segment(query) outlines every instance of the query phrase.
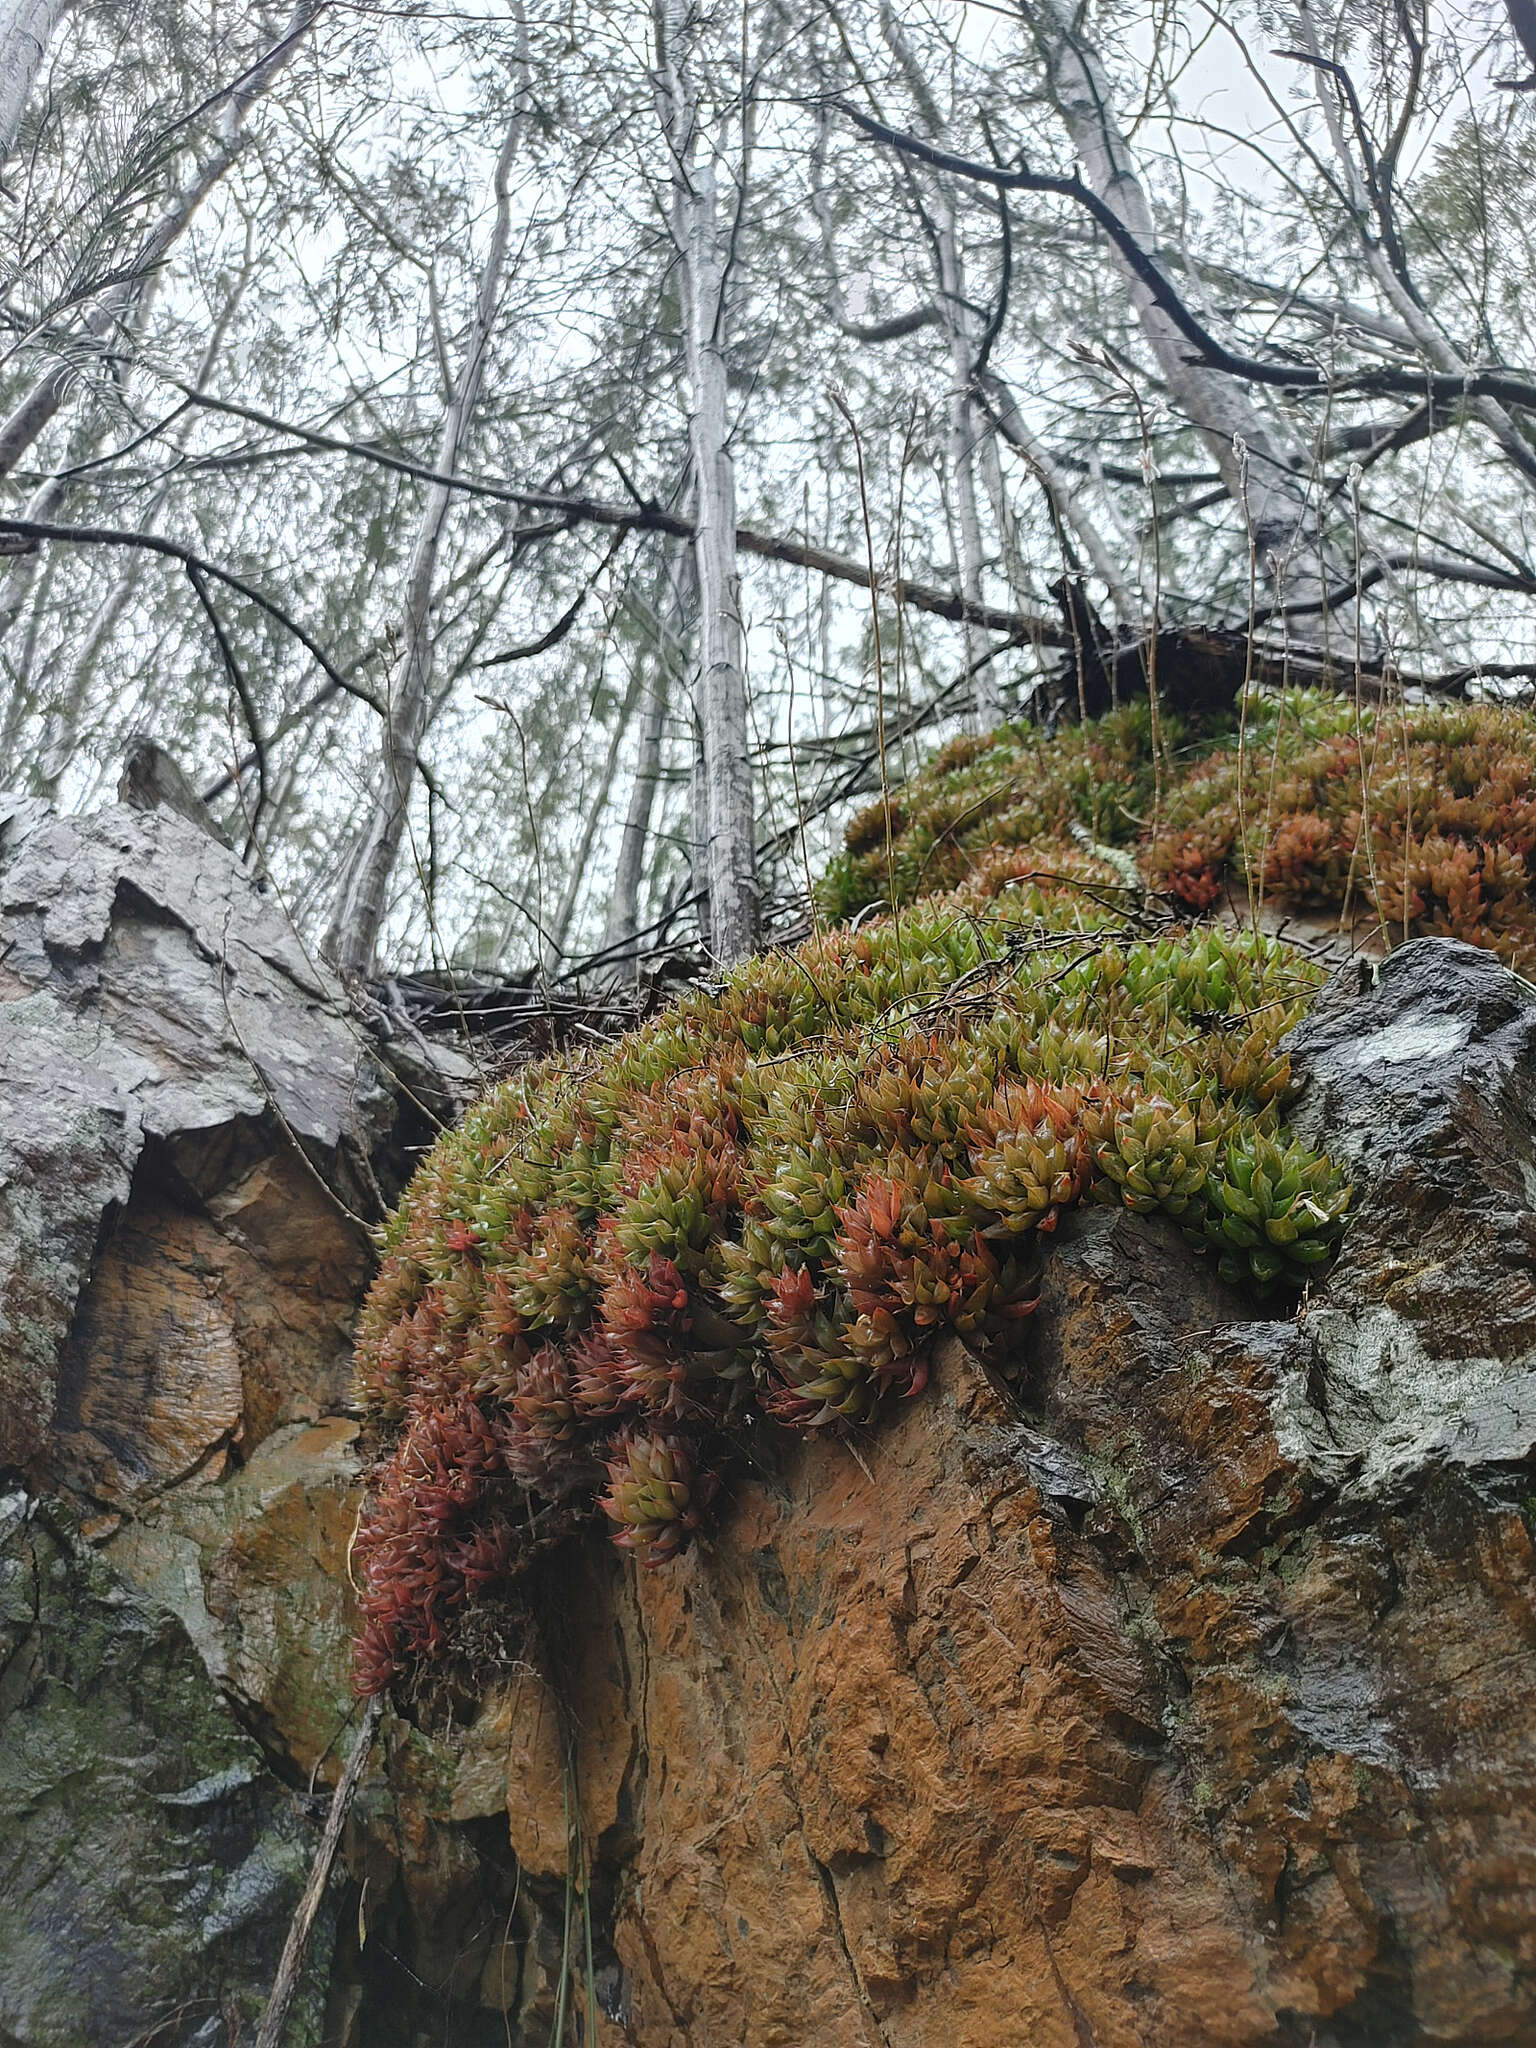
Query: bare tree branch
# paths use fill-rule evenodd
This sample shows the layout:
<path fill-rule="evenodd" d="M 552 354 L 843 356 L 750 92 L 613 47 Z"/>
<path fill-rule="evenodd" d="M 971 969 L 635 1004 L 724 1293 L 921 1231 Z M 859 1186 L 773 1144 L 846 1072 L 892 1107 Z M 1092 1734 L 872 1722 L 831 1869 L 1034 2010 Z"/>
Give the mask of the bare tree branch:
<path fill-rule="evenodd" d="M 325 433 L 195 388 L 157 372 L 199 406 L 242 419 L 321 451 L 355 457 L 421 482 L 490 501 L 557 515 L 561 523 L 548 530 L 553 535 L 573 524 L 596 524 L 693 540 L 694 522 L 652 500 L 623 505 L 583 495 L 522 490 L 454 472 L 447 472 L 371 444 Z M 1061 644 L 1059 623 L 1047 616 L 967 602 L 961 595 L 905 577 L 881 587 L 890 600 L 956 623 L 970 622 L 983 628 L 1049 644 Z M 868 589 L 868 566 L 849 556 L 738 524 L 735 543 L 743 553 L 813 571 Z"/>
<path fill-rule="evenodd" d="M 1276 362 L 1237 353 L 1220 342 L 1190 310 L 1161 267 L 1113 212 L 1080 178 L 998 167 L 949 152 L 876 120 L 845 101 L 841 109 L 871 138 L 942 171 L 1002 190 L 1019 190 L 1062 197 L 1087 211 L 1108 236 L 1152 298 L 1196 351 L 1195 359 L 1232 377 L 1291 390 L 1324 394 L 1398 394 L 1450 404 L 1484 395 L 1523 409 L 1536 409 L 1536 379 L 1531 374 L 1497 368 L 1468 369 L 1463 375 L 1368 368 L 1337 376 L 1313 365 Z"/>
<path fill-rule="evenodd" d="M 245 597 L 295 638 L 326 675 L 332 687 L 357 699 L 382 717 L 383 708 L 373 693 L 340 671 L 321 646 L 286 610 L 247 581 L 190 549 L 163 536 L 107 527 L 56 524 L 0 514 L 0 535 L 9 534 L 38 541 L 141 549 L 177 562 L 185 570 L 194 570 Z"/>

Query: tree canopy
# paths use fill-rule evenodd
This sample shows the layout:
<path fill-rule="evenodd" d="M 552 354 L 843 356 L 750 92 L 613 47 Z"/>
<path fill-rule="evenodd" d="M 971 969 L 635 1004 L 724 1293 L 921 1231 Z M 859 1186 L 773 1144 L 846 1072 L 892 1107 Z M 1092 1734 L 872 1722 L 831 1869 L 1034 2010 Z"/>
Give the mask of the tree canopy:
<path fill-rule="evenodd" d="M 7 0 L 0 4 L 0 199 L 9 221 L 0 411 L 0 785 L 82 806 L 111 791 L 131 737 L 148 732 L 179 759 L 309 938 L 354 973 L 384 961 L 558 974 L 597 948 L 609 962 L 696 929 L 720 959 L 737 958 L 822 861 L 839 801 L 900 774 L 919 731 L 1080 716 L 1136 691 L 1177 695 L 1200 646 L 1230 687 L 1307 676 L 1375 697 L 1522 690 L 1533 673 L 1536 370 L 1529 205 L 1536 131 L 1525 9 L 1484 0 L 1072 6 L 1069 0 L 874 0 L 430 5 Z"/>

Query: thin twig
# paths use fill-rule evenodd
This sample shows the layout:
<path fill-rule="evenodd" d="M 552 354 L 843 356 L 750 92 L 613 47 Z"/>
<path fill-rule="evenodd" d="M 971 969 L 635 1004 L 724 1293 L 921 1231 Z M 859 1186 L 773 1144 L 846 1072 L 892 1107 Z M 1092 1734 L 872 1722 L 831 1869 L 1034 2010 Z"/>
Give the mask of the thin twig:
<path fill-rule="evenodd" d="M 361 1722 L 331 1804 L 305 1889 L 292 1919 L 273 1986 L 256 2035 L 255 2048 L 279 2048 L 311 1932 L 341 1841 L 343 1829 L 371 1751 L 383 1709 L 382 1695 L 375 1695 L 367 1701 Z"/>

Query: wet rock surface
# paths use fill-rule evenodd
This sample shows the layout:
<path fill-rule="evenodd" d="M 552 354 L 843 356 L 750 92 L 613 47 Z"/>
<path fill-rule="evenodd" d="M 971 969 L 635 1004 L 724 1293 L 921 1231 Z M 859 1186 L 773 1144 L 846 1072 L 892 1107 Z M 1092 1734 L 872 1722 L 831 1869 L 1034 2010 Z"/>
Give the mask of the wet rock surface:
<path fill-rule="evenodd" d="M 468 1073 L 455 1058 L 377 1042 L 227 847 L 175 812 L 118 805 L 83 820 L 0 806 L 0 1483 L 0 1984 L 0 2041 L 8 2048 L 106 2048 L 135 2041 L 219 2047 L 249 2035 L 272 1980 L 355 1708 L 349 1684 L 353 1606 L 346 1560 L 360 1495 L 348 1401 L 351 1327 L 372 1260 L 367 1230 Z M 488 1916 L 499 1881 L 445 1809 L 439 1830 L 409 1733 L 391 1726 L 353 1833 L 352 1863 L 327 1896 L 287 2042 L 415 2041 L 414 2026 L 423 1956 L 445 1928 Z M 353 1927 L 366 1874 L 379 1946 L 365 1955 Z"/>
<path fill-rule="evenodd" d="M 232 2039 L 258 2016 L 311 1853 L 313 1825 L 214 1688 L 189 1638 L 167 1610 L 133 1596 L 79 1537 L 57 1506 L 40 1506 L 17 1492 L 0 1502 L 0 1889 L 0 2040 L 33 2048 L 77 2048 L 142 2040 L 211 2045 Z M 291 2041 L 318 2039 L 329 1973 L 330 1919 L 308 1963 Z"/>
<path fill-rule="evenodd" d="M 303 951 L 276 902 L 260 892 L 233 854 L 176 813 L 117 805 L 84 819 L 49 817 L 0 829 L 0 1357 L 5 1358 L 0 1464 L 114 1507 L 251 1447 L 279 1423 L 317 1416 L 345 1399 L 351 1308 L 370 1264 L 366 1229 L 383 1205 L 375 1163 L 426 1133 L 328 975 Z"/>

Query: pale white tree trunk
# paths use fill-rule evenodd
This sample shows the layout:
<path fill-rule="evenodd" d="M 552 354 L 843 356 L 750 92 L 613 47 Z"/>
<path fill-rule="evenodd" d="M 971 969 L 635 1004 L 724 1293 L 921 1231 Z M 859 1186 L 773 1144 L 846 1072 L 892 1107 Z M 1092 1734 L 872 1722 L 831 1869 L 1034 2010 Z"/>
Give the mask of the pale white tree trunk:
<path fill-rule="evenodd" d="M 972 392 L 978 339 L 966 294 L 966 280 L 951 189 L 945 189 L 938 247 L 942 312 L 950 356 L 947 431 L 947 465 L 953 492 L 961 594 L 968 605 L 980 606 L 982 599 L 983 549 L 976 485 L 976 449 L 978 421 Z M 1001 723 L 1002 709 L 991 665 L 976 667 L 972 675 L 972 707 L 979 730 L 989 731 Z M 962 626 L 965 667 L 969 672 L 977 659 L 976 631 L 968 621 Z"/>
<path fill-rule="evenodd" d="M 661 751 L 668 700 L 684 621 L 686 565 L 676 549 L 669 551 L 666 600 L 656 620 L 655 641 L 645 661 L 647 686 L 636 764 L 618 848 L 603 939 L 603 950 L 616 948 L 635 935 L 639 926 L 639 897 L 661 765 Z"/>
<path fill-rule="evenodd" d="M 697 898 L 697 919 L 700 939 L 707 954 L 712 944 L 708 864 L 708 782 L 697 689 L 691 700 L 688 855 L 690 893 Z"/>
<path fill-rule="evenodd" d="M 148 557 L 136 553 L 121 571 L 111 591 L 96 609 L 68 678 L 49 711 L 37 757 L 39 766 L 32 783 L 37 793 L 56 803 L 61 783 L 75 752 L 92 683 L 105 650 L 142 582 Z"/>
<path fill-rule="evenodd" d="M 206 197 L 241 153 L 246 137 L 246 116 L 291 58 L 301 38 L 323 6 L 325 0 L 296 0 L 280 41 L 227 98 L 220 113 L 218 142 L 147 232 L 128 267 L 129 275 L 120 283 L 96 297 L 83 323 L 83 335 L 92 342 L 102 341 L 131 311 Z M 74 366 L 67 362 L 47 372 L 18 403 L 0 427 L 0 477 L 10 473 L 66 402 L 75 381 Z"/>
<path fill-rule="evenodd" d="M 1465 376 L 1473 366 L 1454 344 L 1448 331 L 1414 295 L 1394 269 L 1379 235 L 1362 232 L 1360 241 L 1371 274 L 1411 340 L 1435 370 L 1443 374 Z M 1316 93 L 1357 221 L 1368 222 L 1373 212 L 1371 196 L 1342 122 L 1339 105 L 1327 74 L 1319 68 L 1313 72 Z M 1504 406 L 1488 396 L 1472 399 L 1469 411 L 1492 434 L 1511 463 L 1528 481 L 1536 480 L 1536 453 Z M 1299 6 L 1296 18 L 1302 44 L 1315 59 L 1324 60 L 1324 51 L 1310 7 Z"/>
<path fill-rule="evenodd" d="M 14 152 L 25 110 L 51 38 L 70 4 L 70 0 L 0 0 L 0 169 Z"/>
<path fill-rule="evenodd" d="M 17 625 L 37 584 L 42 564 L 43 550 L 10 558 L 0 564 L 0 641 L 6 639 Z M 23 506 L 21 516 L 29 521 L 52 522 L 63 507 L 69 492 L 68 480 L 52 477 L 37 488 Z"/>
<path fill-rule="evenodd" d="M 992 443 L 992 463 L 1001 484 L 992 423 L 984 419 L 976 403 L 977 359 L 981 341 L 980 324 L 970 304 L 953 181 L 946 179 L 939 183 L 936 243 L 939 317 L 946 337 L 950 368 L 946 424 L 946 467 L 951 486 L 958 575 L 963 599 L 971 606 L 981 606 L 984 554 L 977 486 L 978 444 L 983 438 Z M 881 0 L 880 30 L 913 94 L 923 125 L 935 136 L 944 128 L 941 112 L 908 37 L 899 10 L 888 0 Z M 1002 721 L 1002 705 L 991 664 L 979 659 L 982 648 L 973 622 L 962 622 L 964 665 L 972 678 L 972 716 L 979 730 L 989 731 Z M 998 504 L 999 535 L 1007 544 L 1002 504 Z"/>
<path fill-rule="evenodd" d="M 27 721 L 37 709 L 37 694 L 33 685 L 36 651 L 42 613 L 51 581 L 57 573 L 59 558 L 57 551 L 48 552 L 19 655 L 10 665 L 12 672 L 11 687 L 4 720 L 0 725 L 0 784 L 12 784 L 16 781 L 23 732 Z"/>
<path fill-rule="evenodd" d="M 370 811 L 356 838 L 337 892 L 323 951 L 341 971 L 360 976 L 372 971 L 379 933 L 387 908 L 390 881 L 400 853 L 433 696 L 433 598 L 453 494 L 445 485 L 428 487 L 407 573 L 398 640 L 399 652 L 389 677 L 386 724 Z M 485 362 L 499 301 L 510 234 L 510 175 L 525 123 L 528 92 L 524 82 L 502 144 L 495 172 L 496 216 L 482 268 L 464 355 L 450 392 L 433 459 L 439 473 L 454 472 L 482 386 Z"/>
<path fill-rule="evenodd" d="M 41 552 L 13 559 L 0 574 L 0 642 L 9 635 L 23 611 L 36 581 Z M 76 480 L 67 474 L 45 478 L 25 504 L 21 516 L 29 521 L 52 523 L 62 515 Z M 69 470 L 98 454 L 107 422 L 100 417 L 84 422 L 70 435 L 64 469 Z M 242 276 L 217 324 L 195 379 L 200 388 L 222 342 L 230 318 L 250 276 L 251 258 L 248 238 L 246 263 Z M 137 290 L 124 328 L 136 339 L 142 333 L 156 295 L 160 274 L 152 272 Z M 167 491 L 158 491 L 144 526 L 147 531 L 165 501 Z M 172 430 L 173 445 L 179 445 L 184 435 Z M 134 575 L 144 564 L 140 557 L 133 566 Z"/>
<path fill-rule="evenodd" d="M 598 833 L 607 809 L 621 753 L 642 692 L 644 665 L 635 663 L 621 704 L 596 788 L 588 804 L 586 816 L 556 909 L 544 938 L 543 959 L 546 973 L 553 973 L 567 953 L 568 941 L 583 886 L 587 880 Z"/>
<path fill-rule="evenodd" d="M 1200 432 L 1234 501 L 1244 507 L 1259 567 L 1290 599 L 1305 600 L 1327 587 L 1327 568 L 1316 497 L 1307 487 L 1301 453 L 1267 415 L 1257 409 L 1238 381 L 1191 359 L 1190 345 L 1141 280 L 1122 262 L 1132 304 L 1176 406 Z M 1020 0 L 1047 72 L 1052 95 L 1086 183 L 1118 216 L 1142 248 L 1151 253 L 1156 247 L 1155 226 L 1131 148 L 1117 123 L 1108 75 L 1081 27 L 1071 0 Z"/>
<path fill-rule="evenodd" d="M 144 578 L 150 557 L 134 551 L 123 565 L 110 592 L 96 608 L 65 683 L 48 706 L 30 785 L 38 794 L 57 802 L 60 785 L 77 745 L 93 681 L 103 655 Z M 217 318 L 195 372 L 196 385 L 201 389 L 212 375 L 230 327 L 254 272 L 254 252 L 248 235 L 244 265 Z M 0 588 L 0 641 L 10 633 L 33 591 L 42 551 L 13 561 Z M 52 522 L 64 509 L 75 480 L 62 476 L 48 479 L 27 503 L 23 517 Z M 170 483 L 161 484 L 138 519 L 140 530 L 153 533 L 171 493 Z M 71 465 L 96 450 L 100 430 L 87 430 L 71 438 Z M 182 446 L 192 423 L 186 419 L 165 434 L 164 445 L 172 449 Z M 153 293 L 153 281 L 134 307 L 134 327 L 141 325 Z"/>
<path fill-rule="evenodd" d="M 976 447 L 977 460 L 998 536 L 1001 568 L 1014 606 L 1021 610 L 1028 608 L 1031 592 L 1023 560 L 1020 523 L 1010 498 L 999 455 L 999 435 L 978 400 L 973 408 L 978 428 Z"/>
<path fill-rule="evenodd" d="M 711 949 L 722 965 L 747 957 L 757 943 L 758 915 L 747 695 L 736 545 L 734 470 L 729 438 L 726 277 L 728 235 L 721 211 L 714 154 L 700 143 L 698 106 L 688 79 L 689 10 L 684 0 L 658 0 L 655 16 L 658 64 L 655 92 L 672 160 L 672 224 L 682 289 L 695 511 L 695 559 L 699 606 L 699 719 L 702 733 L 705 861 Z"/>
<path fill-rule="evenodd" d="M 661 764 L 661 750 L 669 681 L 666 663 L 659 659 L 648 664 L 649 675 L 635 767 L 627 810 L 620 836 L 602 945 L 605 952 L 635 937 L 639 927 L 639 897 Z"/>

